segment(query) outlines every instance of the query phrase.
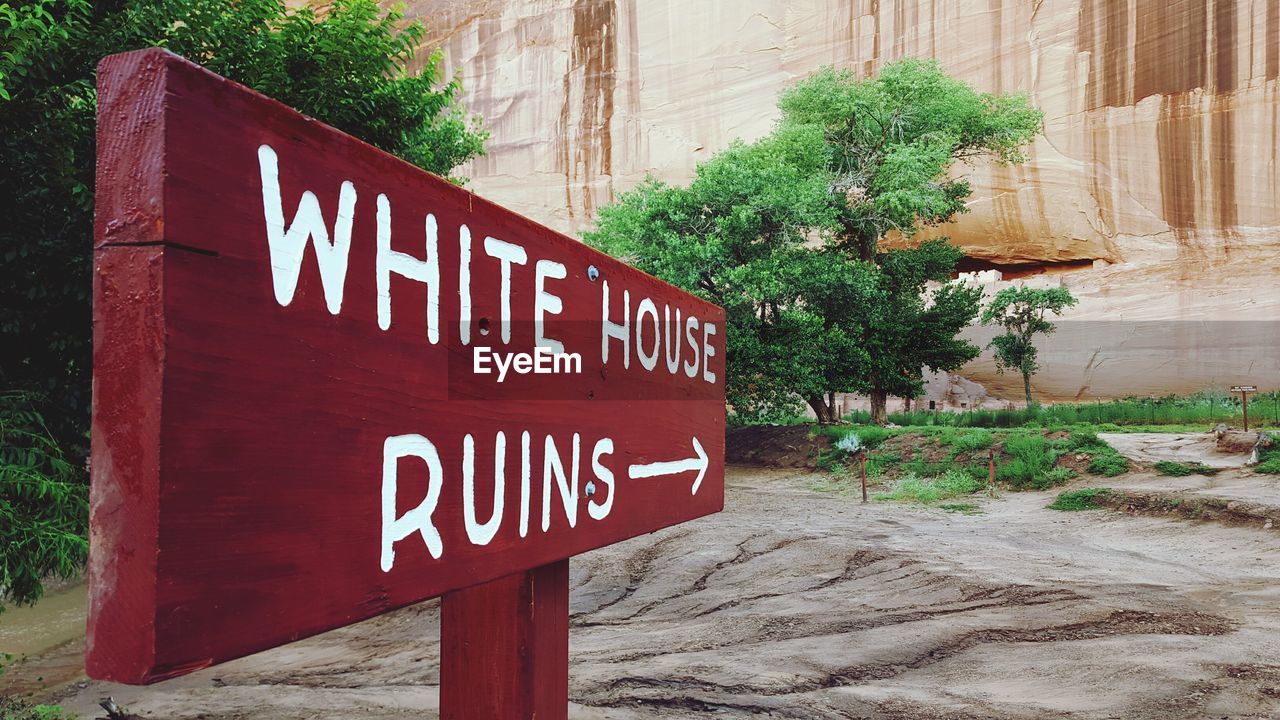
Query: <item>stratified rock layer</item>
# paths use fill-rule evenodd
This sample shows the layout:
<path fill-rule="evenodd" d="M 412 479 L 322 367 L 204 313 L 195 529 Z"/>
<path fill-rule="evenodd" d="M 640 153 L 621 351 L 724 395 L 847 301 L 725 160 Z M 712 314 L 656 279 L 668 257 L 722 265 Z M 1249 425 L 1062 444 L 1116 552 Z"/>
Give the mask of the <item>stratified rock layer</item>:
<path fill-rule="evenodd" d="M 971 212 L 936 232 L 950 236 L 982 267 L 1002 267 L 1005 280 L 1050 271 L 1038 281 L 1065 284 L 1082 299 L 1068 319 L 1088 321 L 1045 350 L 1046 369 L 1036 378 L 1036 392 L 1053 399 L 1189 391 L 1247 381 L 1270 388 L 1280 381 L 1280 330 L 1272 320 L 1280 317 L 1280 211 L 1276 208 L 1280 139 L 1280 0 L 968 0 L 897 2 L 886 0 L 647 0 L 410 0 L 407 13 L 428 25 L 425 48 L 443 47 L 447 66 L 463 78 L 469 107 L 483 116 L 493 134 L 488 156 L 463 169 L 476 191 L 571 235 L 590 225 L 595 210 L 650 174 L 675 183 L 689 180 L 696 165 L 737 138 L 752 140 L 769 131 L 776 117 L 775 96 L 792 81 L 827 63 L 871 74 L 885 61 L 907 55 L 932 57 L 985 92 L 1026 92 L 1046 113 L 1045 135 L 1031 147 L 1026 165 L 960 167 L 975 180 Z M 964 370 L 996 394 L 1017 397 L 1021 380 L 995 374 L 987 357 Z"/>

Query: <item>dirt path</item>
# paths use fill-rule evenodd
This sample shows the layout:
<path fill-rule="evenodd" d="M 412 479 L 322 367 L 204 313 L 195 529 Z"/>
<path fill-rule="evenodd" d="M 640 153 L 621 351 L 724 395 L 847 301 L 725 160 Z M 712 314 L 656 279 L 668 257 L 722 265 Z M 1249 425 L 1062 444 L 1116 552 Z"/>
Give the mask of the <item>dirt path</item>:
<path fill-rule="evenodd" d="M 1110 512 L 1059 513 L 1045 509 L 1050 493 L 1025 493 L 984 501 L 984 514 L 969 516 L 883 504 L 860 506 L 854 498 L 815 493 L 803 471 L 731 469 L 725 513 L 592 553 L 573 561 L 571 717 L 581 720 L 718 717 L 925 719 L 1029 718 L 1269 718 L 1280 715 L 1280 533 Z M 62 699 L 67 708 L 93 718 L 97 698 L 109 694 L 143 716 L 171 718 L 415 718 L 435 716 L 438 655 L 438 606 L 430 603 L 146 689 L 94 684 L 71 686 Z"/>

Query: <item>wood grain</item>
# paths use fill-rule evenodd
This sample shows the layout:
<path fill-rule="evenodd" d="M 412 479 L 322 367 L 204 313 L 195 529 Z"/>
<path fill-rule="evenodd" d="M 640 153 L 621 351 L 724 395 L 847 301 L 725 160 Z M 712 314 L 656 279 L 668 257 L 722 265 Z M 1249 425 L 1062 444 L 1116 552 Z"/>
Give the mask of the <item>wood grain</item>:
<path fill-rule="evenodd" d="M 99 69 L 100 116 L 95 282 L 95 374 L 88 669 L 96 679 L 149 683 L 350 623 L 414 602 L 550 564 L 591 549 L 718 511 L 723 506 L 723 311 L 163 50 L 147 50 L 106 58 Z M 563 313 L 548 316 L 545 332 L 582 356 L 582 374 L 509 376 L 504 384 L 471 371 L 472 347 L 461 343 L 461 229 L 471 232 L 472 337 L 498 345 L 501 264 L 483 250 L 486 236 L 521 245 L 529 262 L 511 267 L 511 341 L 505 351 L 534 348 L 535 264 L 543 259 L 563 264 L 567 277 L 545 281 L 563 303 Z M 314 246 L 307 244 L 295 293 L 287 306 L 276 299 L 265 215 L 259 149 L 265 144 L 277 155 L 285 221 L 291 223 L 304 191 L 313 191 L 331 233 L 344 181 L 356 189 L 349 258 L 340 312 L 328 311 Z M 436 559 L 418 533 L 397 542 L 392 570 L 381 568 L 384 442 L 409 433 L 430 439 L 441 461 L 441 492 L 432 516 L 444 552 Z M 695 375 L 641 366 L 633 338 L 629 365 L 619 363 L 622 344 L 615 340 L 607 363 L 601 352 L 602 290 L 608 281 L 616 320 L 621 321 L 621 290 L 629 293 L 633 324 L 641 298 L 719 328 L 706 341 L 715 353 Z M 393 251 L 424 258 L 426 215 L 438 222 L 440 340 L 427 338 L 429 292 L 425 283 L 391 274 L 391 325 L 384 331 L 377 320 L 377 196 L 386 195 Z M 475 504 L 480 523 L 492 514 L 497 433 L 506 437 L 504 508 L 496 534 L 488 544 L 475 544 L 464 528 L 462 474 L 466 436 L 474 442 Z M 548 528 L 542 529 L 545 442 L 549 436 L 569 474 L 575 434 L 581 445 L 574 526 L 553 480 Z M 428 464 L 411 457 L 398 461 L 397 515 L 414 508 L 428 493 Z M 692 493 L 695 471 L 630 480 L 629 466 L 691 458 L 695 437 L 709 458 L 704 480 Z M 607 437 L 615 449 L 599 459 L 614 475 L 611 511 L 598 521 L 588 514 L 587 483 L 593 480 L 600 503 L 607 488 L 593 473 L 592 450 Z M 521 438 L 531 436 L 527 534 L 521 535 Z"/>

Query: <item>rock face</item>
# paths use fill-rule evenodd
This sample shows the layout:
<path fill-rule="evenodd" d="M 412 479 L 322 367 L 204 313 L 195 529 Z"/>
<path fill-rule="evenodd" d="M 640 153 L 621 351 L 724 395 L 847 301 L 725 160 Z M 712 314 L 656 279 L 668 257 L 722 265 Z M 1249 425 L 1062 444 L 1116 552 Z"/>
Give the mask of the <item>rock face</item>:
<path fill-rule="evenodd" d="M 466 88 L 468 106 L 485 117 L 492 134 L 488 155 L 464 169 L 475 191 L 571 235 L 590 225 L 595 210 L 649 174 L 675 183 L 689 180 L 696 165 L 737 138 L 752 140 L 771 130 L 777 94 L 794 80 L 828 63 L 872 74 L 884 61 L 908 55 L 937 58 L 947 70 L 987 92 L 1025 91 L 1046 113 L 1045 133 L 1030 150 L 1026 165 L 959 167 L 975 181 L 969 213 L 936 233 L 950 236 L 972 259 L 968 270 L 1001 270 L 977 276 L 993 290 L 1036 274 L 1035 282 L 1064 283 L 1082 300 L 1042 352 L 1046 366 L 1034 386 L 1045 399 L 1191 391 L 1249 381 L 1271 390 L 1280 380 L 1280 209 L 1275 201 L 1280 180 L 1280 0 L 710 0 L 695 3 L 660 0 L 409 0 L 407 12 L 428 26 L 424 49 L 440 47 Z M 1001 397 L 1019 397 L 1021 379 L 995 374 L 988 355 L 963 371 Z"/>

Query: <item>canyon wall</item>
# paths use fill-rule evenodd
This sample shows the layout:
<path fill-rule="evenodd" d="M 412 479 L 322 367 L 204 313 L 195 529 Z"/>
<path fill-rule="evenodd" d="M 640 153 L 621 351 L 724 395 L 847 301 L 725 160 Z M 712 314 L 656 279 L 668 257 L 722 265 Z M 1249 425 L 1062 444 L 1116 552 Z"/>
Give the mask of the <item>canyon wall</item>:
<path fill-rule="evenodd" d="M 475 191 L 572 236 L 590 225 L 595 210 L 650 174 L 670 182 L 687 182 L 697 164 L 738 138 L 752 140 L 771 130 L 777 94 L 790 83 L 823 65 L 847 66 L 865 75 L 901 56 L 931 57 L 984 92 L 1026 92 L 1046 114 L 1045 130 L 1024 165 L 959 167 L 975 181 L 969 212 L 940 230 L 974 258 L 973 266 L 1003 271 L 992 291 L 1011 281 L 1068 285 L 1082 300 L 1044 352 L 1046 367 L 1034 384 L 1041 396 L 1059 399 L 1190 391 L 1245 382 L 1275 388 L 1280 374 L 1280 209 L 1275 201 L 1280 177 L 1280 0 L 645 0 L 409 0 L 406 13 L 427 25 L 424 49 L 443 48 L 446 67 L 463 80 L 468 107 L 483 116 L 492 135 L 487 156 L 462 169 Z M 987 355 L 962 372 L 1002 395 L 1017 396 L 1021 380 L 996 374 Z"/>

